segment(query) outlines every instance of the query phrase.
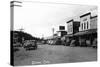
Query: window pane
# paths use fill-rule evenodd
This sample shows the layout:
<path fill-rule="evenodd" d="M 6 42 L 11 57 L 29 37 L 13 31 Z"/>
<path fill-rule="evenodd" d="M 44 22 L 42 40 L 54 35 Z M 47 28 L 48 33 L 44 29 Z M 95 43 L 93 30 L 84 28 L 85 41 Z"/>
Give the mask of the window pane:
<path fill-rule="evenodd" d="M 88 28 L 88 20 L 87 22 L 87 30 Z"/>

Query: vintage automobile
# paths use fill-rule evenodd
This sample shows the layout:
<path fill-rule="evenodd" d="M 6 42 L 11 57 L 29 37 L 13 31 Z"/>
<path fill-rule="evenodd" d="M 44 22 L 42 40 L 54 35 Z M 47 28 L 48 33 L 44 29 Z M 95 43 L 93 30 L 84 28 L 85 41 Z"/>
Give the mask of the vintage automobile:
<path fill-rule="evenodd" d="M 22 47 L 22 44 L 18 42 L 16 43 L 15 44 L 14 42 L 13 47 Z"/>
<path fill-rule="evenodd" d="M 97 39 L 96 37 L 93 41 L 93 45 L 92 46 L 93 48 L 97 48 Z"/>
<path fill-rule="evenodd" d="M 54 43 L 54 40 L 48 40 L 48 44 L 51 45 L 55 44 Z"/>
<path fill-rule="evenodd" d="M 33 50 L 37 49 L 37 44 L 35 40 L 26 40 L 24 43 L 24 48 L 27 50 Z"/>
<path fill-rule="evenodd" d="M 76 46 L 75 45 L 76 40 L 71 40 L 70 45 L 72 47 Z"/>

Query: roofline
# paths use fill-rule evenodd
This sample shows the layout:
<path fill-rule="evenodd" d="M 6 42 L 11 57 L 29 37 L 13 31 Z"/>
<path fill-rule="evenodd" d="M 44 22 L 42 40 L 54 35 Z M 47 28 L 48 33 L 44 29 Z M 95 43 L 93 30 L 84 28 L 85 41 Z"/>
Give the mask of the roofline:
<path fill-rule="evenodd" d="M 68 32 L 66 30 L 60 30 L 55 32 L 61 32 L 63 31 Z"/>
<path fill-rule="evenodd" d="M 79 21 L 72 21 L 75 22 L 81 22 Z"/>
<path fill-rule="evenodd" d="M 91 16 L 90 19 L 98 17 L 97 15 L 95 16 Z"/>
<path fill-rule="evenodd" d="M 91 15 L 91 12 L 84 14 L 79 17 L 81 18 L 85 16 L 90 15 Z"/>
<path fill-rule="evenodd" d="M 67 23 L 68 23 L 74 20 L 72 19 L 66 22 Z"/>

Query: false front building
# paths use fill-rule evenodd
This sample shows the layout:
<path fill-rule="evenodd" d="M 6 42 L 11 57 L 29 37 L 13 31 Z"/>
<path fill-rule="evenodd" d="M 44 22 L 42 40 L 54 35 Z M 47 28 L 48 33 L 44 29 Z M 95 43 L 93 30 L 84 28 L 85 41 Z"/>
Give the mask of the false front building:
<path fill-rule="evenodd" d="M 76 37 L 74 37 L 74 34 L 78 32 L 79 32 L 79 28 L 80 22 L 79 21 L 75 21 L 72 19 L 68 21 L 67 22 L 67 35 L 63 36 L 65 37 L 66 46 L 69 46 L 72 39 L 76 39 Z"/>
<path fill-rule="evenodd" d="M 97 39 L 97 16 L 91 16 L 91 13 L 87 13 L 85 14 L 80 16 L 80 23 L 79 32 L 73 35 L 79 38 L 80 47 L 81 46 L 89 46 L 93 45 L 93 41 Z"/>
<path fill-rule="evenodd" d="M 67 31 L 65 30 L 65 26 L 59 26 L 59 31 L 57 31 L 58 36 L 63 37 L 65 35 L 67 35 Z"/>

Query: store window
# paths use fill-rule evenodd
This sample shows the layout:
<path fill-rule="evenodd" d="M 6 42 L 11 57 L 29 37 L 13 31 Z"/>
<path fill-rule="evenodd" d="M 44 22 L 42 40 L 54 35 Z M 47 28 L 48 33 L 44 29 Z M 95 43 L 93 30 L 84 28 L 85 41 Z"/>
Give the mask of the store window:
<path fill-rule="evenodd" d="M 86 23 L 84 23 L 84 31 L 86 28 Z"/>
<path fill-rule="evenodd" d="M 88 20 L 87 22 L 87 30 L 88 28 Z"/>
<path fill-rule="evenodd" d="M 81 28 L 83 31 L 83 23 L 80 25 L 82 25 Z"/>

